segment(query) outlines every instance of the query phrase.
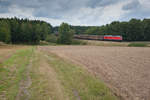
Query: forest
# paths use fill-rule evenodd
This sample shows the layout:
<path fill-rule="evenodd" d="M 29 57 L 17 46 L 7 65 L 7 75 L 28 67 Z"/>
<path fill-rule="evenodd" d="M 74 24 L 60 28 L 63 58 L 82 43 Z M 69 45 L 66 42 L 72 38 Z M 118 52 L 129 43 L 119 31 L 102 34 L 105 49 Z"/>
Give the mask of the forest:
<path fill-rule="evenodd" d="M 52 33 L 52 26 L 50 24 L 43 21 L 35 20 L 22 19 L 14 18 L 1 18 L 0 21 L 0 41 L 7 43 L 11 43 L 16 44 L 20 43 L 31 44 L 38 44 L 40 40 L 45 40 L 45 38 L 46 38 L 48 34 Z"/>
<path fill-rule="evenodd" d="M 76 31 L 74 32 L 78 32 L 75 34 L 81 34 L 98 35 L 122 35 L 124 40 L 127 41 L 149 41 L 150 39 L 150 19 L 138 20 L 140 19 L 131 19 L 131 20 L 127 22 L 123 22 L 115 21 L 109 24 L 101 26 L 86 27 L 72 26 L 72 28 Z"/>
<path fill-rule="evenodd" d="M 46 38 L 52 34 L 60 33 L 59 32 L 59 28 L 60 26 L 53 27 L 51 24 L 43 21 L 37 20 L 21 19 L 14 17 L 16 18 L 0 18 L 0 41 L 7 43 L 13 43 L 11 44 L 17 43 L 34 44 L 38 44 L 40 40 L 46 40 Z M 127 41 L 150 41 L 150 19 L 142 19 L 144 20 L 136 19 L 132 19 L 128 21 L 118 22 L 120 21 L 115 21 L 109 24 L 104 25 L 100 26 L 75 26 L 69 25 L 70 28 L 74 34 L 79 34 L 98 35 L 122 35 L 124 40 Z M 53 36 L 55 39 L 54 35 Z"/>
<path fill-rule="evenodd" d="M 117 21 L 113 21 L 112 23 L 100 26 L 71 26 L 71 27 L 75 32 L 75 34 L 80 34 L 97 35 L 122 35 L 124 40 L 127 41 L 150 41 L 150 19 L 142 19 L 144 20 L 136 19 L 132 19 L 129 21 L 125 21 L 121 22 Z M 55 27 L 53 29 L 56 33 L 59 27 Z"/>

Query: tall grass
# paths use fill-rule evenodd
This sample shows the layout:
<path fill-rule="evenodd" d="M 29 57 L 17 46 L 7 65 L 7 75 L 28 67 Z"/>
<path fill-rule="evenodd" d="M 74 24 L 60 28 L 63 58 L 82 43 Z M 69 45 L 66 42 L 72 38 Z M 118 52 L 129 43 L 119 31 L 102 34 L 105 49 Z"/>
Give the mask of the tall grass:
<path fill-rule="evenodd" d="M 147 47 L 149 45 L 146 43 L 141 43 L 143 42 L 139 43 L 131 43 L 127 45 L 130 47 Z"/>

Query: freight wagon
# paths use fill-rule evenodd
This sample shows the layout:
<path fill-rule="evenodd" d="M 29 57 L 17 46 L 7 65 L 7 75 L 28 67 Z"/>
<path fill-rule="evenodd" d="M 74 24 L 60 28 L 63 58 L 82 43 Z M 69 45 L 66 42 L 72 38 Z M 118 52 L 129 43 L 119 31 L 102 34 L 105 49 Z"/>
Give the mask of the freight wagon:
<path fill-rule="evenodd" d="M 78 39 L 91 40 L 102 40 L 107 41 L 105 40 L 110 41 L 122 41 L 123 39 L 124 38 L 120 35 L 74 35 L 74 38 Z"/>

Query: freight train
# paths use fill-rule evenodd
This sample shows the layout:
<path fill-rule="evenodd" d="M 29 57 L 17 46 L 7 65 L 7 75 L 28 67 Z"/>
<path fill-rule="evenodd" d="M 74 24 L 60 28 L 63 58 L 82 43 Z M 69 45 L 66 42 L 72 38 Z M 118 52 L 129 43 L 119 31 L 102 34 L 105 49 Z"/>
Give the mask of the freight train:
<path fill-rule="evenodd" d="M 123 39 L 124 38 L 120 35 L 74 35 L 74 38 L 78 39 L 91 40 L 97 40 L 110 41 L 122 41 Z"/>

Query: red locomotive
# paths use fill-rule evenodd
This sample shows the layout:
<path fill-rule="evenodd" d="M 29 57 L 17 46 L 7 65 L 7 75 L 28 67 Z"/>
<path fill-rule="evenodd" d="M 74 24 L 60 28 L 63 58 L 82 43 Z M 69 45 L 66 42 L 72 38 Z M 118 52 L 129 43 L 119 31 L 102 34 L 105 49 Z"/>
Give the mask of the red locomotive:
<path fill-rule="evenodd" d="M 102 40 L 107 41 L 105 40 L 112 41 L 122 41 L 123 39 L 124 38 L 120 35 L 75 35 L 74 38 L 78 39 L 91 40 Z"/>
<path fill-rule="evenodd" d="M 104 40 L 117 41 L 122 41 L 123 40 L 122 36 L 118 35 L 104 35 L 103 37 L 103 41 Z"/>

